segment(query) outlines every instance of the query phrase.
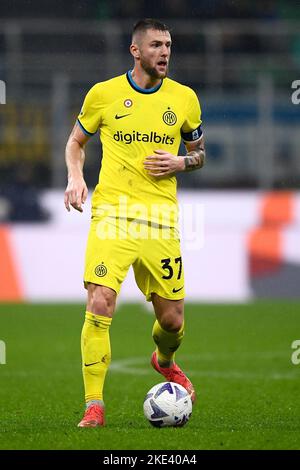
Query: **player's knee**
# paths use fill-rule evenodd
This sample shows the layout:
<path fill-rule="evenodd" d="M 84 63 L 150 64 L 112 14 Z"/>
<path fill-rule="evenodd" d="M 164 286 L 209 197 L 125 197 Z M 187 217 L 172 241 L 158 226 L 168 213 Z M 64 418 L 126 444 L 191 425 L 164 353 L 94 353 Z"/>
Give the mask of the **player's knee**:
<path fill-rule="evenodd" d="M 96 315 L 101 315 L 111 317 L 113 313 L 113 309 L 110 301 L 102 296 L 94 296 L 92 300 L 91 311 Z"/>
<path fill-rule="evenodd" d="M 96 315 L 101 315 L 105 316 L 112 317 L 114 311 L 115 303 L 115 297 L 108 292 L 104 292 L 100 289 L 94 289 L 94 291 L 90 293 L 89 297 L 88 306 L 88 311 Z"/>
<path fill-rule="evenodd" d="M 166 331 L 175 333 L 179 331 L 182 327 L 183 323 L 183 315 L 182 311 L 175 308 L 175 309 L 168 312 L 161 317 L 160 322 L 161 327 Z"/>

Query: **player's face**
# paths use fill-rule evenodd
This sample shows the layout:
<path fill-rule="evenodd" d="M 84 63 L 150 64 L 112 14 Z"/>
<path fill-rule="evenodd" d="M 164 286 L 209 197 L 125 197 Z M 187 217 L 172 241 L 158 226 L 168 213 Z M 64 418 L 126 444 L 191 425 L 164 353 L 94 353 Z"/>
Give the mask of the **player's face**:
<path fill-rule="evenodd" d="M 157 79 L 161 79 L 167 76 L 169 62 L 171 51 L 171 37 L 169 31 L 160 31 L 150 29 L 152 30 L 147 30 L 143 36 L 139 51 L 140 49 L 140 65 L 149 76 Z"/>

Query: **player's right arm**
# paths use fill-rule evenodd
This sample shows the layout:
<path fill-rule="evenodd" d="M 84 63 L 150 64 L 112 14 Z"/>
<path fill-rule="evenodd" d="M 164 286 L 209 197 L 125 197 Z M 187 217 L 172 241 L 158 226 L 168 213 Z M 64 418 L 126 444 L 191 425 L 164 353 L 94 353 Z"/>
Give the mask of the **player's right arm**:
<path fill-rule="evenodd" d="M 75 125 L 67 142 L 65 155 L 68 172 L 68 184 L 65 193 L 65 205 L 67 210 L 70 211 L 70 205 L 75 209 L 82 212 L 82 206 L 87 198 L 88 190 L 83 175 L 83 168 L 85 157 L 84 147 L 90 137 L 96 133 L 101 123 L 101 96 L 100 98 L 101 83 L 95 85 L 90 89 L 85 97 L 84 102 Z"/>
<path fill-rule="evenodd" d="M 88 189 L 83 176 L 83 167 L 85 159 L 85 154 L 84 147 L 89 138 L 81 129 L 78 123 L 76 123 L 70 135 L 66 146 L 65 157 L 68 173 L 68 182 L 64 198 L 65 208 L 70 212 L 70 205 L 81 213 L 83 211 L 82 206 L 86 200 L 88 192 Z"/>

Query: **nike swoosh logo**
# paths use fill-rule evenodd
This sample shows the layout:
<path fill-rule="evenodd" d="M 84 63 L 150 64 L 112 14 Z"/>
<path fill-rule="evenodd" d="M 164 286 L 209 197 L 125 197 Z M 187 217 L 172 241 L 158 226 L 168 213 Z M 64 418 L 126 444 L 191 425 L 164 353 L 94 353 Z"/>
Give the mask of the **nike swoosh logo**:
<path fill-rule="evenodd" d="M 124 117 L 128 116 L 132 113 L 128 113 L 130 114 L 118 115 L 116 113 L 115 118 L 116 119 L 120 119 Z"/>
<path fill-rule="evenodd" d="M 95 364 L 100 363 L 100 361 L 96 361 L 98 362 L 95 362 L 88 364 L 85 363 L 84 365 L 87 367 Z"/>
<path fill-rule="evenodd" d="M 183 289 L 184 286 L 180 287 L 182 288 L 177 289 L 173 288 L 173 293 L 176 293 Z"/>

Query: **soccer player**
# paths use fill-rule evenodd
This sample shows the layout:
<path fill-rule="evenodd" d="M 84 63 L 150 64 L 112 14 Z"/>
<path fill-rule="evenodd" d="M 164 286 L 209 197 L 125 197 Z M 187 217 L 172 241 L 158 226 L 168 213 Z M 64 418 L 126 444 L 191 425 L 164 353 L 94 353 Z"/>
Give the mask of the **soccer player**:
<path fill-rule="evenodd" d="M 195 91 L 167 77 L 171 48 L 171 36 L 167 25 L 152 19 L 143 19 L 134 26 L 130 51 L 134 60 L 134 68 L 124 74 L 94 85 L 87 94 L 75 125 L 68 140 L 66 148 L 66 160 L 68 172 L 68 183 L 65 193 L 65 207 L 70 212 L 70 206 L 81 212 L 88 192 L 83 173 L 85 155 L 84 148 L 89 138 L 99 130 L 103 149 L 103 157 L 99 180 L 92 197 L 92 216 L 86 251 L 84 282 L 87 292 L 87 305 L 81 340 L 82 362 L 86 408 L 80 427 L 95 427 L 105 425 L 105 411 L 103 397 L 104 380 L 111 360 L 109 332 L 118 293 L 130 266 L 133 266 L 136 282 L 148 301 L 152 301 L 156 318 L 152 333 L 156 348 L 151 357 L 151 364 L 166 380 L 181 384 L 187 389 L 194 402 L 195 392 L 192 383 L 174 361 L 174 355 L 182 340 L 184 333 L 184 277 L 177 224 L 176 173 L 197 170 L 203 166 L 205 158 L 204 143 L 201 126 L 201 110 Z M 183 156 L 177 156 L 182 138 L 188 152 Z"/>

